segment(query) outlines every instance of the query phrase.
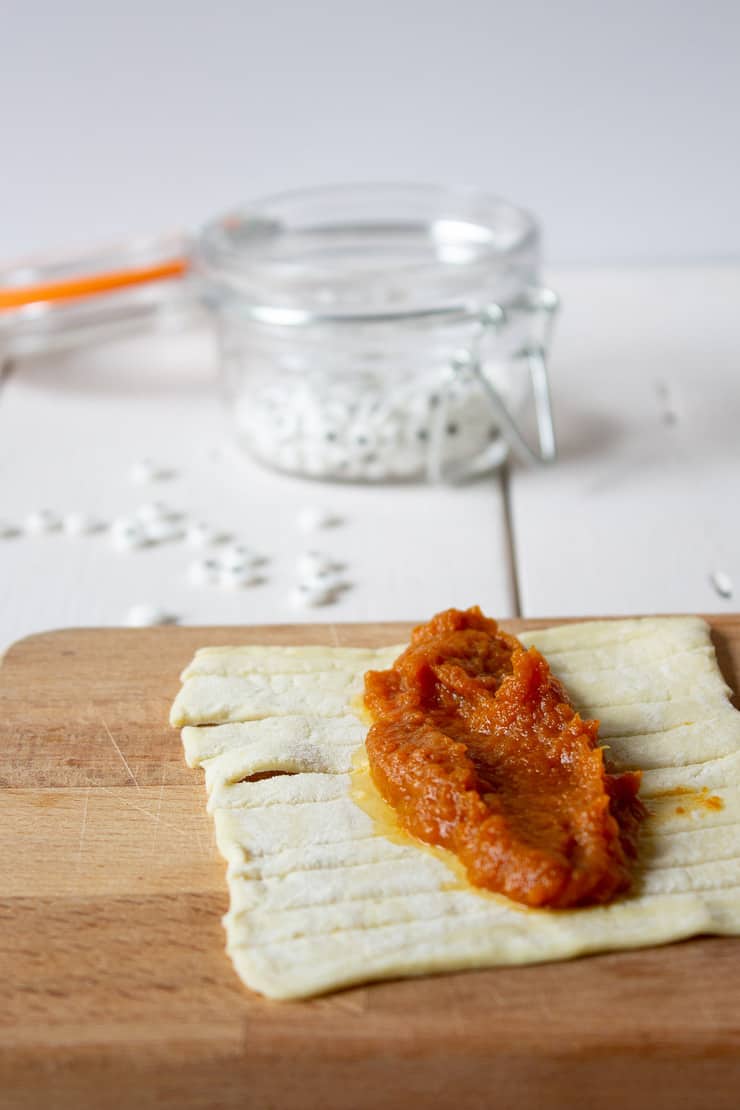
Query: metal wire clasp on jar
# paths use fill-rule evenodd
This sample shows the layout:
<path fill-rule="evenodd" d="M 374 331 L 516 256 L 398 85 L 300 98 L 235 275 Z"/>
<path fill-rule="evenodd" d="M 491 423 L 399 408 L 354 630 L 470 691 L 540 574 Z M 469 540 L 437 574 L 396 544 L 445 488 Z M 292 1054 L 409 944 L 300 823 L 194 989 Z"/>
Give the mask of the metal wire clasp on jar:
<path fill-rule="evenodd" d="M 264 201 L 206 226 L 195 247 L 204 300 L 215 317 L 220 338 L 224 378 L 240 441 L 256 459 L 279 470 L 322 479 L 355 481 L 462 480 L 498 467 L 511 449 L 529 461 L 551 461 L 556 453 L 545 361 L 557 297 L 538 283 L 539 235 L 533 219 L 520 209 L 470 190 L 448 190 L 431 186 L 349 186 L 290 194 Z M 528 406 L 535 415 L 536 436 L 531 442 L 521 428 Z"/>

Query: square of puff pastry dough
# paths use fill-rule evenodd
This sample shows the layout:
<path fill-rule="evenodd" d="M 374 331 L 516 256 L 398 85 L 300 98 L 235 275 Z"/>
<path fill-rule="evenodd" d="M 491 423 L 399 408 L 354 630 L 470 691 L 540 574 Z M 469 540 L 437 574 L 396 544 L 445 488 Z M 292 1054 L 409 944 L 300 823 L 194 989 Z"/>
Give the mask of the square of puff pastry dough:
<path fill-rule="evenodd" d="M 354 712 L 366 670 L 389 667 L 405 645 L 379 649 L 304 647 L 204 648 L 185 670 L 170 722 L 180 728 L 188 765 L 203 768 L 219 849 L 226 860 L 230 907 L 224 919 L 228 952 L 241 979 L 251 989 L 278 999 L 300 998 L 375 979 L 479 967 L 557 960 L 592 952 L 666 943 L 700 933 L 740 933 L 740 721 L 718 667 L 706 623 L 696 618 L 649 618 L 574 624 L 520 634 L 521 642 L 541 649 L 583 717 L 598 718 L 608 761 L 618 769 L 644 768 L 641 792 L 650 813 L 644 824 L 632 890 L 609 905 L 564 911 L 532 910 L 468 885 L 443 851 L 432 851 L 406 837 L 386 835 L 360 799 L 366 728 Z"/>

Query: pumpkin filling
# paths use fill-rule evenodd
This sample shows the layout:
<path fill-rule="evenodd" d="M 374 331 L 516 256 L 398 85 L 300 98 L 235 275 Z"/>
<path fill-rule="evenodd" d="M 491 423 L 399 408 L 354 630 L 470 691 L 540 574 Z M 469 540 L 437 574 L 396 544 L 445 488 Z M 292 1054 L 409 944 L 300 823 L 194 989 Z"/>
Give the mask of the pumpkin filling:
<path fill-rule="evenodd" d="M 534 648 L 528 650 L 475 607 L 464 611 L 449 609 L 413 631 L 410 645 L 388 670 L 366 672 L 364 702 L 373 722 L 366 740 L 371 777 L 384 799 L 395 809 L 401 827 L 422 841 L 445 847 L 458 856 L 472 884 L 532 907 L 561 908 L 607 902 L 630 887 L 630 863 L 636 855 L 639 826 L 646 811 L 637 797 L 641 773 L 608 774 L 598 742 L 598 720 L 581 720 L 543 656 Z"/>

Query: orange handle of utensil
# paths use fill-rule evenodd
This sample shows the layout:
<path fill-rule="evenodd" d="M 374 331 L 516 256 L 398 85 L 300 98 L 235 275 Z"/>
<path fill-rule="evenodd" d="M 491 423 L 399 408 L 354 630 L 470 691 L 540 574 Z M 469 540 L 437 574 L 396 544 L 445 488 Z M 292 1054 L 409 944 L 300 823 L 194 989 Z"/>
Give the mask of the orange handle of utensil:
<path fill-rule="evenodd" d="M 0 310 L 16 308 L 36 303 L 87 297 L 96 295 L 120 288 L 181 276 L 188 270 L 188 262 L 184 259 L 174 259 L 153 266 L 87 275 L 54 282 L 14 287 L 0 287 Z"/>

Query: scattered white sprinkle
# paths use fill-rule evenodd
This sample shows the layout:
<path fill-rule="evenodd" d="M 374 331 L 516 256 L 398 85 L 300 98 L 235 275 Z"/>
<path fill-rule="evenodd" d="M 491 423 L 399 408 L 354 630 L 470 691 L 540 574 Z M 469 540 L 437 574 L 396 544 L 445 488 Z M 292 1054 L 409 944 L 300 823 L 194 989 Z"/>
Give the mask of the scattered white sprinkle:
<path fill-rule="evenodd" d="M 257 580 L 250 567 L 245 565 L 222 568 L 218 576 L 218 583 L 222 588 L 229 589 L 239 589 L 258 584 Z"/>
<path fill-rule="evenodd" d="M 182 539 L 184 534 L 182 526 L 176 522 L 164 517 L 160 517 L 149 521 L 142 526 L 143 533 L 147 542 L 154 544 L 169 542 Z"/>
<path fill-rule="evenodd" d="M 145 458 L 134 462 L 131 466 L 129 471 L 129 475 L 132 482 L 143 485 L 150 484 L 157 481 L 165 480 L 174 476 L 174 472 L 170 469 L 159 465 L 154 462 L 149 458 Z"/>
<path fill-rule="evenodd" d="M 106 526 L 105 522 L 94 516 L 81 512 L 71 512 L 64 516 L 62 524 L 65 534 L 72 536 L 88 535 L 100 532 L 105 530 Z"/>
<path fill-rule="evenodd" d="M 185 536 L 186 542 L 193 547 L 206 547 L 216 542 L 218 537 L 214 529 L 209 525 L 203 522 L 196 522 L 189 525 L 186 531 Z"/>
<path fill-rule="evenodd" d="M 307 551 L 300 556 L 297 561 L 297 570 L 303 580 L 325 579 L 333 575 L 337 569 L 335 562 L 327 555 L 316 551 Z"/>
<path fill-rule="evenodd" d="M 717 594 L 724 599 L 730 599 L 733 595 L 733 582 L 729 574 L 720 570 L 711 573 L 710 580 Z"/>
<path fill-rule="evenodd" d="M 239 566 L 243 564 L 256 565 L 261 562 L 260 556 L 251 548 L 245 545 L 239 544 L 231 544 L 219 555 L 219 560 L 222 566 L 227 569 L 235 566 Z"/>
<path fill-rule="evenodd" d="M 148 459 L 145 459 L 134 462 L 130 467 L 129 474 L 131 481 L 137 484 L 148 484 L 156 479 L 157 469 L 154 463 Z"/>
<path fill-rule="evenodd" d="M 143 528 L 134 520 L 127 518 L 116 518 L 111 527 L 111 539 L 113 546 L 120 550 L 131 550 L 135 548 L 145 546 L 149 541 Z"/>
<path fill-rule="evenodd" d="M 133 606 L 129 611 L 126 618 L 126 625 L 130 627 L 142 627 L 171 624 L 177 623 L 177 618 L 159 607 L 146 603 Z"/>
<path fill-rule="evenodd" d="M 211 543 L 219 545 L 231 544 L 234 539 L 233 534 L 223 529 L 214 528 Z"/>
<path fill-rule="evenodd" d="M 321 507 L 313 506 L 306 506 L 298 512 L 296 519 L 297 524 L 300 529 L 307 532 L 333 527 L 341 523 L 341 518 L 334 513 Z"/>
<path fill-rule="evenodd" d="M 246 562 L 236 563 L 225 565 L 219 560 L 217 560 L 222 574 L 227 575 L 231 574 L 241 578 L 252 573 L 252 565 Z"/>
<path fill-rule="evenodd" d="M 39 534 L 53 532 L 59 530 L 61 526 L 61 520 L 58 514 L 48 509 L 40 509 L 32 512 L 27 515 L 24 520 L 24 526 L 27 531 L 34 534 Z"/>
<path fill-rule="evenodd" d="M 302 583 L 295 588 L 291 595 L 291 599 L 294 605 L 305 607 L 314 607 L 328 604 L 335 600 L 335 594 L 334 590 L 325 586 L 306 583 Z"/>
<path fill-rule="evenodd" d="M 163 502 L 151 502 L 140 505 L 136 510 L 135 513 L 136 518 L 141 521 L 147 523 L 158 520 L 171 518 L 171 511 Z"/>
<path fill-rule="evenodd" d="M 0 539 L 11 539 L 20 535 L 21 529 L 17 527 L 17 526 L 5 521 L 0 521 Z"/>
<path fill-rule="evenodd" d="M 217 582 L 221 571 L 221 567 L 215 560 L 209 559 L 200 559 L 192 562 L 188 568 L 188 578 L 191 584 L 198 586 L 211 585 Z"/>
<path fill-rule="evenodd" d="M 130 517 L 115 517 L 109 527 L 113 536 L 117 534 L 139 526 L 136 520 Z"/>

